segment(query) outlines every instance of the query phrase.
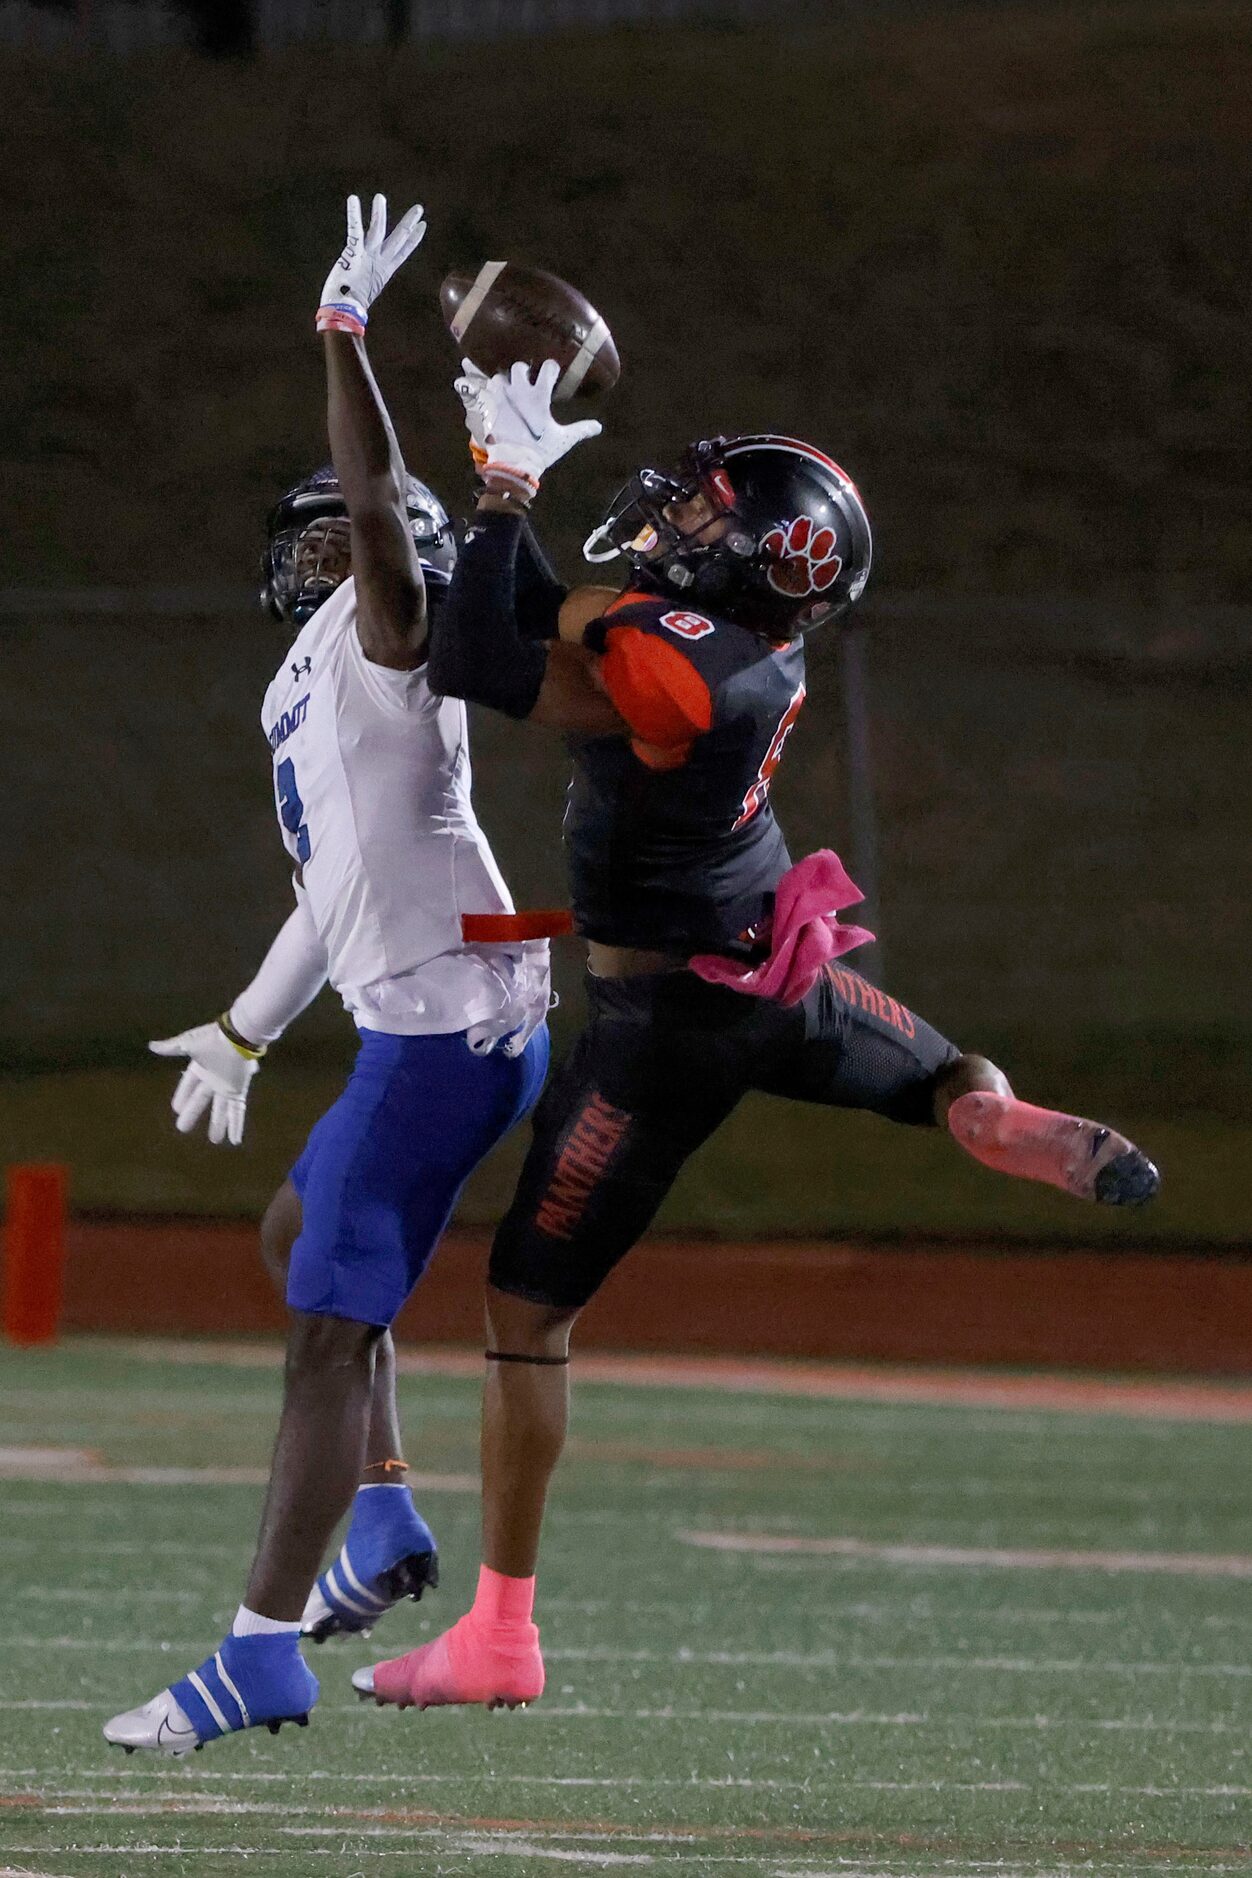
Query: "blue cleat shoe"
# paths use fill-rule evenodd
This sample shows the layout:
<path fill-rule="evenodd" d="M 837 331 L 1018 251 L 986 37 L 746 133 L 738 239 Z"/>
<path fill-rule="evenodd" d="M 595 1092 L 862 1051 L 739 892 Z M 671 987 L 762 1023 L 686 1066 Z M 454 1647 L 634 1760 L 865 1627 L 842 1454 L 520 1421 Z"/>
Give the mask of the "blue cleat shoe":
<path fill-rule="evenodd" d="M 106 1740 L 130 1753 L 141 1749 L 180 1758 L 219 1736 L 265 1725 L 274 1734 L 286 1721 L 305 1727 L 319 1693 L 319 1683 L 302 1659 L 297 1636 L 289 1633 L 281 1635 L 227 1636 L 217 1651 L 195 1670 L 139 1708 L 117 1715 L 103 1727 Z"/>
<path fill-rule="evenodd" d="M 410 1489 L 404 1484 L 361 1487 L 356 1494 L 348 1534 L 334 1564 L 319 1578 L 309 1596 L 302 1622 L 302 1636 L 318 1643 L 337 1635 L 367 1636 L 380 1617 L 404 1598 L 419 1599 L 424 1590 L 438 1585 L 438 1554 L 434 1536 L 414 1506 Z"/>

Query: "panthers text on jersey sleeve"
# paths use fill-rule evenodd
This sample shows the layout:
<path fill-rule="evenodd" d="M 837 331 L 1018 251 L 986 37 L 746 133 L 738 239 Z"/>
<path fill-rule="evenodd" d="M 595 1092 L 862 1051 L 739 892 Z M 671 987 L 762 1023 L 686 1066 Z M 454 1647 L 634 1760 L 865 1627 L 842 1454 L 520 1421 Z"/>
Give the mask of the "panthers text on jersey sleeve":
<path fill-rule="evenodd" d="M 273 759 L 275 802 L 284 843 L 297 867 L 328 959 L 330 979 L 359 1025 L 402 1033 L 447 1032 L 490 1020 L 498 1015 L 508 989 L 491 959 L 462 947 L 461 914 L 512 912 L 511 898 L 473 811 L 465 706 L 431 694 L 422 671 L 394 671 L 367 661 L 355 629 L 355 591 L 350 578 L 322 605 L 298 635 L 266 694 L 262 721 Z"/>
<path fill-rule="evenodd" d="M 633 735 L 590 739 L 573 746 L 574 771 L 565 824 L 577 925 L 586 936 L 608 943 L 680 951 L 752 949 L 749 935 L 770 911 L 774 887 L 791 862 L 769 801 L 769 783 L 805 697 L 801 642 L 776 645 L 707 611 L 648 594 L 628 592 L 611 607 L 588 641 L 603 651 L 601 674 L 605 688 Z"/>

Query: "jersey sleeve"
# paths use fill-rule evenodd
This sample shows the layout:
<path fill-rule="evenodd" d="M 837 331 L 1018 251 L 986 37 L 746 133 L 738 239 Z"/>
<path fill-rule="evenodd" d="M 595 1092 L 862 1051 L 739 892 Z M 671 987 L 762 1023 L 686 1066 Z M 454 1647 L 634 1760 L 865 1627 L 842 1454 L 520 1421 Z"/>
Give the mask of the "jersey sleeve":
<path fill-rule="evenodd" d="M 696 738 L 710 729 L 713 721 L 713 694 L 709 683 L 680 641 L 668 639 L 658 629 L 659 621 L 647 616 L 652 609 L 627 607 L 619 623 L 612 608 L 603 620 L 601 677 L 608 697 L 630 728 L 635 755 L 650 767 L 662 769 L 682 766 Z"/>

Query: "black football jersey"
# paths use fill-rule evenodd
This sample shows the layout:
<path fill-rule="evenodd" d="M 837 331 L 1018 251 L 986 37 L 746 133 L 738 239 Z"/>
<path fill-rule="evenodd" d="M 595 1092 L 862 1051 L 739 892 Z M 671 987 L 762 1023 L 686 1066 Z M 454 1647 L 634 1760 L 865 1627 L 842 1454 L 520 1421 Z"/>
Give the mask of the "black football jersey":
<path fill-rule="evenodd" d="M 753 934 L 772 909 L 774 889 L 791 862 L 769 799 L 770 782 L 805 697 L 803 648 L 799 639 L 779 646 L 710 612 L 651 595 L 628 592 L 589 630 L 587 644 L 605 654 L 601 669 L 606 689 L 634 733 L 577 741 L 564 827 L 576 924 L 584 936 L 606 943 L 691 953 L 707 950 L 746 956 L 754 950 Z"/>

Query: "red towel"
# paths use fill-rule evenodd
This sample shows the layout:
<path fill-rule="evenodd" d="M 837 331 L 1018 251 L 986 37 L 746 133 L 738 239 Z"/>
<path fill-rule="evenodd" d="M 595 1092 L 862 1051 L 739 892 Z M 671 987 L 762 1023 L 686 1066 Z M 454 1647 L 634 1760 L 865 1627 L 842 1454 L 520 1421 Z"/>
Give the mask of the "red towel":
<path fill-rule="evenodd" d="M 819 850 L 793 866 L 781 879 L 776 892 L 774 913 L 769 932 L 771 951 L 764 963 L 747 970 L 740 962 L 718 955 L 701 955 L 690 959 L 690 968 L 703 979 L 749 995 L 773 999 L 788 1007 L 800 1002 L 814 986 L 825 964 L 854 948 L 874 940 L 875 934 L 858 926 L 840 924 L 836 914 L 864 899 L 833 850 Z"/>

